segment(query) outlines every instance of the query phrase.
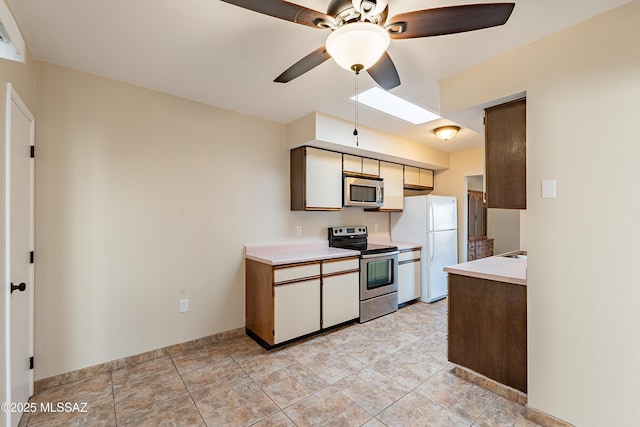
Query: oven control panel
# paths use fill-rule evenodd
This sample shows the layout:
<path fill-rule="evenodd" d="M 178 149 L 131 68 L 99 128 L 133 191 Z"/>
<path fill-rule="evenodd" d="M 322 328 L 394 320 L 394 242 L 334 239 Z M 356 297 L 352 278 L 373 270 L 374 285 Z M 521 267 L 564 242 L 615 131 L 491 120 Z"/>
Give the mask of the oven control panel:
<path fill-rule="evenodd" d="M 342 227 L 329 227 L 329 237 L 352 237 L 350 236 L 359 237 L 367 237 L 367 226 L 344 226 Z"/>

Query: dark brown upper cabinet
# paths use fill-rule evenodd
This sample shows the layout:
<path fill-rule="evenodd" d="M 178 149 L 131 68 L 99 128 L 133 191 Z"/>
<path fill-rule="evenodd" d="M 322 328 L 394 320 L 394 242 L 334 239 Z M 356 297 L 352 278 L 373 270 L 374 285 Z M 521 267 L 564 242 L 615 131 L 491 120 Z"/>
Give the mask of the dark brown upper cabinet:
<path fill-rule="evenodd" d="M 488 208 L 518 209 L 526 209 L 526 98 L 514 101 L 485 109 L 485 147 L 487 202 Z"/>

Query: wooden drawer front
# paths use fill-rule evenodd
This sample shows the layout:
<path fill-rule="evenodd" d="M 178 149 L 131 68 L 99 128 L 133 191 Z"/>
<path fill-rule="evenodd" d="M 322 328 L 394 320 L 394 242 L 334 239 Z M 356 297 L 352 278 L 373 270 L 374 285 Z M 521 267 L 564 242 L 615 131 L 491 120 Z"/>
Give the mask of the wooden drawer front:
<path fill-rule="evenodd" d="M 412 251 L 407 251 L 401 252 L 398 256 L 398 262 L 402 262 L 403 261 L 419 259 L 420 257 L 420 250 L 410 250 Z"/>
<path fill-rule="evenodd" d="M 351 258 L 346 260 L 332 261 L 323 261 L 322 266 L 322 271 L 323 275 L 331 274 L 344 271 L 348 271 L 359 270 L 359 258 Z"/>
<path fill-rule="evenodd" d="M 307 264 L 289 267 L 279 268 L 274 269 L 274 283 L 286 282 L 298 280 L 311 277 L 320 276 L 320 263 L 314 263 L 312 264 Z"/>

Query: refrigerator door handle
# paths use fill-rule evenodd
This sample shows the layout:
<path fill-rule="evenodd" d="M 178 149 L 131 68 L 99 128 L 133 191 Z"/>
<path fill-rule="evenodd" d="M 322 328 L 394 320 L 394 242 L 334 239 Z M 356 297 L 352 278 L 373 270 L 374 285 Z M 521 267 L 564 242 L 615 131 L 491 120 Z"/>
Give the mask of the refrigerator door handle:
<path fill-rule="evenodd" d="M 430 219 L 429 230 L 427 231 L 433 231 L 434 229 L 435 224 L 434 217 L 434 211 L 433 204 L 430 203 L 429 205 L 430 211 Z"/>
<path fill-rule="evenodd" d="M 434 257 L 434 237 L 432 233 L 428 233 L 429 247 L 429 257 L 431 262 L 433 261 Z"/>

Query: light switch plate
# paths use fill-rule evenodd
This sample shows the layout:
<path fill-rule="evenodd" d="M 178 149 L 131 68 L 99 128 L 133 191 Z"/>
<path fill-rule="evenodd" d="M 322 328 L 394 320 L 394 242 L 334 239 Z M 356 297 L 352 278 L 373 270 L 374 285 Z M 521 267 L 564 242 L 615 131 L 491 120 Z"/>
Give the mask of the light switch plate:
<path fill-rule="evenodd" d="M 541 183 L 541 196 L 543 199 L 556 198 L 557 193 L 556 190 L 556 180 L 542 180 Z"/>

